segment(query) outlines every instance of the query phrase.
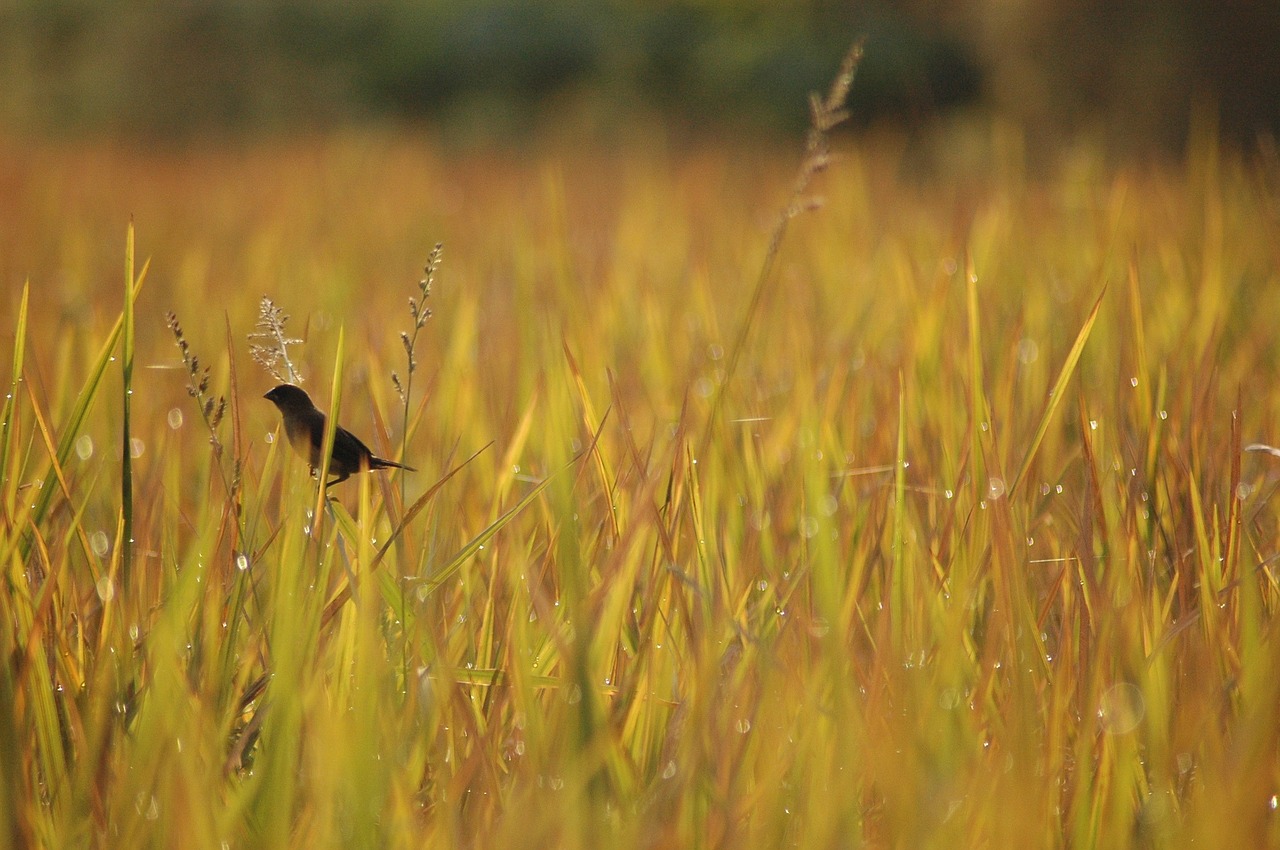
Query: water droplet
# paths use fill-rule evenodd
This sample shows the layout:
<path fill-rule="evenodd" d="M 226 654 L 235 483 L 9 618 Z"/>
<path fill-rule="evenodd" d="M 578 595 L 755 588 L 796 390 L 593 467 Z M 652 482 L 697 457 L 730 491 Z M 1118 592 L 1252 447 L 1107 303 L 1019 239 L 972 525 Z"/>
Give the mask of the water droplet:
<path fill-rule="evenodd" d="M 91 550 L 99 557 L 105 557 L 109 551 L 110 545 L 110 541 L 105 532 L 100 530 L 92 533 L 89 538 L 90 546 Z"/>
<path fill-rule="evenodd" d="M 168 426 L 174 430 L 181 428 L 184 423 L 184 416 L 182 412 L 179 408 L 175 407 L 169 410 L 166 418 Z"/>
<path fill-rule="evenodd" d="M 242 572 L 248 570 L 250 566 L 250 562 L 249 559 L 245 553 L 238 553 L 235 559 L 235 564 L 237 569 Z"/>
<path fill-rule="evenodd" d="M 95 583 L 96 591 L 100 598 L 104 602 L 108 602 L 114 597 L 115 587 L 113 580 L 108 576 L 104 576 Z"/>
<path fill-rule="evenodd" d="M 1141 722 L 1145 714 L 1145 699 L 1140 689 L 1132 683 L 1123 682 L 1114 686 L 1104 693 L 1099 703 L 1098 716 L 1105 731 L 1110 734 L 1125 734 L 1136 728 Z"/>
<path fill-rule="evenodd" d="M 740 718 L 737 722 L 735 728 L 741 734 L 747 734 L 750 730 L 752 725 L 750 720 L 746 718 Z"/>
<path fill-rule="evenodd" d="M 80 460 L 84 461 L 92 457 L 94 450 L 94 444 L 92 438 L 88 435 L 82 435 L 75 440 L 75 451 Z"/>
<path fill-rule="evenodd" d="M 677 771 L 677 766 L 675 760 L 669 760 L 662 773 L 662 777 L 664 780 L 673 778 Z"/>

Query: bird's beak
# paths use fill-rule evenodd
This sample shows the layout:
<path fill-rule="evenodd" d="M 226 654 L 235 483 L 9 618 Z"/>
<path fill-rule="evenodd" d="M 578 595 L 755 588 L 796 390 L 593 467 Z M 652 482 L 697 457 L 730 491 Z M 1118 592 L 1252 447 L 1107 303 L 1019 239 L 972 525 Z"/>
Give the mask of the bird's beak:
<path fill-rule="evenodd" d="M 262 398 L 270 400 L 270 393 L 268 392 L 268 393 L 263 395 Z"/>

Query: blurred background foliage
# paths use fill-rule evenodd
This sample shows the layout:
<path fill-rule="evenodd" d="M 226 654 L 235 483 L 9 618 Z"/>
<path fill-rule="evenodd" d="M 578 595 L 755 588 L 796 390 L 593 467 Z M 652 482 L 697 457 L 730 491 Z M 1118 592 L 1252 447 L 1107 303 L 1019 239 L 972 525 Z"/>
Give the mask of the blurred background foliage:
<path fill-rule="evenodd" d="M 640 3 L 617 0 L 364 0 L 116 0 L 8 0 L 0 4 L 0 119 L 10 132 L 124 134 L 156 138 L 305 129 L 371 121 L 423 121 L 464 134 L 509 139 L 541 126 L 574 126 L 622 133 L 642 115 L 692 130 L 794 130 L 805 123 L 805 93 L 823 87 L 852 37 L 865 33 L 869 43 L 852 102 L 857 122 L 918 125 L 941 116 L 980 110 L 1023 126 L 1034 141 L 1085 131 L 1127 148 L 1180 147 L 1196 109 L 1215 115 L 1225 136 L 1250 145 L 1259 132 L 1275 133 L 1280 123 L 1280 3 L 1236 0 L 888 0 L 858 3 L 823 0 L 680 0 Z"/>

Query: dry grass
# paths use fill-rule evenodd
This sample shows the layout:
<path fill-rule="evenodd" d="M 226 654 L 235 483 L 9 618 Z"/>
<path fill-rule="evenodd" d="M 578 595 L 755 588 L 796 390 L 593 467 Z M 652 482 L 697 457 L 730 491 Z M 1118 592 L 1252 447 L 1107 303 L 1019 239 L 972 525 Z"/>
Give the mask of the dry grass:
<path fill-rule="evenodd" d="M 1206 136 L 1181 167 L 1112 170 L 1079 149 L 1042 180 L 1028 176 L 1008 139 L 995 134 L 980 178 L 946 173 L 921 183 L 894 140 L 848 148 L 820 180 L 825 209 L 794 221 L 757 302 L 752 291 L 794 169 L 794 153 L 716 147 L 616 155 L 548 149 L 527 157 L 448 153 L 407 137 L 351 136 L 164 157 L 107 148 L 8 148 L 0 161 L 0 273 L 15 373 L 0 432 L 0 612 L 0 842 L 16 846 L 1102 847 L 1257 846 L 1280 843 L 1280 682 L 1275 634 L 1278 465 L 1242 444 L 1280 441 L 1275 318 L 1280 285 L 1277 167 L 1220 155 Z M 276 412 L 259 397 L 274 381 L 249 360 L 249 339 L 264 292 L 290 314 L 291 354 L 315 395 L 383 456 L 399 454 L 423 471 L 406 479 L 359 475 L 322 508 L 303 464 L 279 447 Z M 417 319 L 403 310 L 434 242 L 445 242 L 406 404 L 391 383 Z M 123 235 L 131 214 L 148 271 L 137 293 L 130 351 L 121 328 Z M 122 359 L 133 354 L 131 506 L 122 500 Z M 125 514 L 135 530 L 133 571 L 124 566 Z M 187 347 L 176 348 L 166 312 L 178 315 Z"/>

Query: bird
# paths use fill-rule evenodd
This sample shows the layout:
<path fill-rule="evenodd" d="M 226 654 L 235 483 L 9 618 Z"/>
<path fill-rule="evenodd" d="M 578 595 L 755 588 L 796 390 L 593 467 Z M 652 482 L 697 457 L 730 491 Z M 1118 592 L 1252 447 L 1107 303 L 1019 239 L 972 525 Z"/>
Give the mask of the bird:
<path fill-rule="evenodd" d="M 291 384 L 279 384 L 263 396 L 277 407 L 282 415 L 285 431 L 291 445 L 308 463 L 314 476 L 321 467 L 320 453 L 325 434 L 326 416 L 316 407 L 307 393 L 299 387 Z M 416 473 L 416 468 L 375 456 L 364 443 L 344 428 L 335 425 L 333 444 L 328 471 L 338 476 L 324 485 L 326 489 L 345 480 L 357 472 L 389 468 L 394 468 Z"/>

